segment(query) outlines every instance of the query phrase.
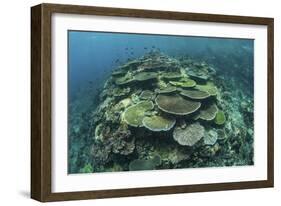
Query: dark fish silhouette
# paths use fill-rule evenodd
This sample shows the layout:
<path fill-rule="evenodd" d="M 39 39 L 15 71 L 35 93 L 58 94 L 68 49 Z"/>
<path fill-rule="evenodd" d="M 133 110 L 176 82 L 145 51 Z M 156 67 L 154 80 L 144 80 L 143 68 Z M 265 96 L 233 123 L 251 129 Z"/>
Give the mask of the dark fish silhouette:
<path fill-rule="evenodd" d="M 144 47 L 145 50 L 147 50 L 147 47 Z"/>
<path fill-rule="evenodd" d="M 127 46 L 125 49 L 126 50 L 128 50 Z"/>

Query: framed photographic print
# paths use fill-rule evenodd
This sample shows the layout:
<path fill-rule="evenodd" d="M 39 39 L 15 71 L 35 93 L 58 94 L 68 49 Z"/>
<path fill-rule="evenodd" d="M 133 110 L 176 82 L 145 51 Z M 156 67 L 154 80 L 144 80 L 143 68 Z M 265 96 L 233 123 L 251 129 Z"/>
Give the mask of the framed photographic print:
<path fill-rule="evenodd" d="M 145 195 L 273 187 L 274 170 L 273 165 L 274 146 L 273 141 L 273 19 L 267 18 L 128 9 L 48 4 L 41 4 L 31 8 L 32 61 L 31 70 L 32 113 L 31 144 L 31 197 L 40 201 L 55 201 Z"/>

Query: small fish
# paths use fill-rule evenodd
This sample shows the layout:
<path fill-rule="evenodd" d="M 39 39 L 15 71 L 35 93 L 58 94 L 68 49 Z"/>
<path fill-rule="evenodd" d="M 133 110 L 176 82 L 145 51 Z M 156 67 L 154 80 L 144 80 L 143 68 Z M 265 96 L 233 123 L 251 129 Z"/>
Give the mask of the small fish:
<path fill-rule="evenodd" d="M 134 52 L 129 53 L 132 55 L 134 55 Z"/>
<path fill-rule="evenodd" d="M 147 47 L 144 47 L 144 50 L 147 50 Z"/>
<path fill-rule="evenodd" d="M 128 50 L 128 47 L 126 47 L 125 50 Z"/>
<path fill-rule="evenodd" d="M 153 48 L 155 48 L 154 44 L 152 47 Z"/>

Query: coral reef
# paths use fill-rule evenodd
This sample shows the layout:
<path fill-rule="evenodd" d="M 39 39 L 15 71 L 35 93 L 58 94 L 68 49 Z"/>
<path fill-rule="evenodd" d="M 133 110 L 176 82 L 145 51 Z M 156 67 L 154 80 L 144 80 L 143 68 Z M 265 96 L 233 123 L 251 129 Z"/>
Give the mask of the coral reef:
<path fill-rule="evenodd" d="M 167 85 L 169 86 L 164 87 L 166 88 L 157 89 L 159 88 L 155 89 L 156 94 L 157 93 L 162 94 L 172 93 L 177 91 L 177 88 L 173 86 Z"/>
<path fill-rule="evenodd" d="M 70 129 L 71 142 L 79 142 L 79 147 L 71 149 L 71 172 L 80 172 L 84 173 L 91 172 L 128 171 L 160 169 L 186 168 L 253 164 L 253 150 L 252 146 L 253 138 L 253 104 L 250 98 L 243 94 L 232 92 L 231 87 L 235 88 L 235 82 L 225 81 L 215 70 L 212 66 L 204 62 L 188 58 L 177 59 L 165 55 L 157 51 L 152 51 L 137 59 L 131 60 L 115 69 L 107 80 L 100 95 L 98 104 L 90 108 L 84 115 L 84 119 L 76 116 L 70 119 L 73 125 Z"/>
<path fill-rule="evenodd" d="M 221 125 L 225 123 L 226 119 L 226 118 L 223 111 L 219 110 L 216 115 L 215 119 L 215 123 L 218 125 Z"/>
<path fill-rule="evenodd" d="M 141 73 L 137 73 L 134 77 L 135 80 L 138 81 L 146 81 L 154 79 L 158 78 L 157 77 L 157 73 L 155 72 L 139 72 Z"/>
<path fill-rule="evenodd" d="M 209 130 L 211 131 L 205 132 L 204 137 L 204 144 L 209 145 L 213 145 L 217 142 L 218 136 L 217 132 L 213 130 Z"/>
<path fill-rule="evenodd" d="M 157 132 L 162 131 L 167 131 L 174 127 L 175 123 L 176 123 L 175 119 L 169 118 L 167 118 L 163 116 L 159 116 L 153 115 L 155 116 L 148 117 L 144 117 L 142 122 L 143 122 L 144 127 L 145 127 L 150 130 L 153 131 Z"/>
<path fill-rule="evenodd" d="M 156 104 L 157 104 L 158 108 L 164 112 L 171 114 L 178 115 L 187 115 L 193 113 L 199 109 L 202 103 L 194 101 L 182 98 L 182 97 L 176 94 L 177 95 L 167 95 L 159 94 L 155 100 Z"/>
<path fill-rule="evenodd" d="M 181 81 L 169 81 L 170 84 L 174 86 L 185 88 L 190 88 L 195 86 L 196 84 L 196 82 L 194 80 L 190 79 L 183 78 L 181 79 L 179 80 Z"/>
<path fill-rule="evenodd" d="M 126 123 L 131 126 L 138 127 L 144 126 L 143 125 L 143 119 L 146 115 L 148 111 L 153 109 L 154 105 L 152 101 L 142 101 L 137 104 L 133 105 L 129 107 L 124 111 L 123 118 Z"/>
<path fill-rule="evenodd" d="M 183 129 L 180 127 L 175 128 L 174 132 L 173 133 L 173 138 L 181 145 L 188 146 L 192 146 L 196 143 L 204 136 L 204 131 L 205 133 L 204 127 L 202 126 L 197 122 L 187 126 Z"/>
<path fill-rule="evenodd" d="M 146 90 L 142 91 L 142 92 L 139 97 L 141 99 L 145 100 L 149 100 L 154 99 L 155 96 L 153 92 L 149 90 Z"/>
<path fill-rule="evenodd" d="M 208 105 L 204 108 L 203 108 L 200 110 L 198 118 L 199 118 L 203 120 L 210 121 L 214 119 L 215 119 L 216 115 L 217 115 L 218 109 L 215 103 L 211 103 L 213 104 Z"/>
<path fill-rule="evenodd" d="M 92 165 L 88 163 L 88 164 L 85 165 L 80 171 L 80 173 L 92 173 L 93 171 Z"/>
<path fill-rule="evenodd" d="M 181 90 L 180 94 L 186 97 L 196 100 L 200 100 L 208 98 L 211 95 L 208 92 L 196 90 Z"/>
<path fill-rule="evenodd" d="M 198 84 L 194 87 L 197 89 L 201 91 L 207 92 L 208 93 L 212 96 L 216 96 L 218 92 L 216 85 L 215 87 L 214 84 L 211 82 L 206 82 L 208 83 L 204 85 L 200 85 Z"/>
<path fill-rule="evenodd" d="M 129 165 L 129 169 L 130 171 L 147 170 L 152 170 L 156 168 L 160 163 L 161 165 L 161 157 L 158 155 L 157 155 L 151 159 L 145 160 L 139 159 L 133 160 L 132 163 L 131 161 Z"/>

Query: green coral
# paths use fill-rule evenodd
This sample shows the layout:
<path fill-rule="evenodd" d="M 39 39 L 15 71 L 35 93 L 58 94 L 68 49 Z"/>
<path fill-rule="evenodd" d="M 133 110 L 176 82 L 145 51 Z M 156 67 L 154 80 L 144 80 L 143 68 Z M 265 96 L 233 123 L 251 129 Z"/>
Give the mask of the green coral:
<path fill-rule="evenodd" d="M 208 93 L 212 96 L 216 96 L 218 92 L 218 90 L 216 86 L 211 82 L 207 82 L 207 84 L 203 85 L 197 85 L 196 84 L 195 89 L 197 89 L 201 91 L 207 92 Z"/>
<path fill-rule="evenodd" d="M 177 88 L 173 86 L 168 85 L 167 87 L 160 89 L 156 89 L 155 92 L 161 94 L 173 93 L 173 92 L 177 91 Z"/>
<path fill-rule="evenodd" d="M 183 96 L 196 100 L 200 100 L 208 98 L 211 95 L 208 92 L 196 90 L 181 90 L 180 94 Z"/>
<path fill-rule="evenodd" d="M 125 85 L 130 83 L 134 81 L 134 78 L 132 76 L 128 75 L 125 76 L 116 78 L 115 83 L 118 85 Z"/>
<path fill-rule="evenodd" d="M 193 113 L 199 109 L 201 105 L 201 103 L 199 102 L 186 99 L 185 99 L 179 95 L 169 95 L 159 94 L 155 100 L 156 103 L 159 109 L 167 113 L 175 115 L 187 115 Z"/>
<path fill-rule="evenodd" d="M 218 138 L 219 140 L 223 140 L 226 139 L 227 136 L 224 129 L 219 129 L 217 130 Z"/>
<path fill-rule="evenodd" d="M 155 116 L 148 117 L 144 117 L 143 120 L 143 126 L 152 131 L 157 131 L 155 132 L 162 131 L 167 131 L 174 127 L 175 123 L 176 123 L 175 119 L 165 117 L 157 115 L 153 115 Z"/>
<path fill-rule="evenodd" d="M 112 91 L 113 96 L 116 97 L 120 97 L 128 95 L 130 92 L 130 88 L 129 87 L 125 88 L 121 88 L 117 87 L 119 88 L 114 88 Z"/>
<path fill-rule="evenodd" d="M 112 76 L 121 76 L 126 74 L 126 71 L 119 69 L 116 70 L 112 72 Z"/>
<path fill-rule="evenodd" d="M 205 132 L 204 139 L 204 144 L 209 145 L 213 145 L 217 142 L 218 136 L 217 132 L 213 130 L 209 130 L 211 131 Z"/>
<path fill-rule="evenodd" d="M 154 108 L 154 105 L 152 101 L 142 101 L 137 104 L 131 106 L 126 109 L 123 114 L 123 118 L 126 123 L 131 126 L 135 127 L 139 127 L 143 126 L 143 121 L 142 123 L 143 118 L 148 114 L 146 113 Z"/>
<path fill-rule="evenodd" d="M 153 92 L 149 90 L 145 90 L 141 92 L 143 93 L 140 94 L 140 99 L 146 100 L 150 100 L 154 98 L 155 98 L 155 96 Z"/>
<path fill-rule="evenodd" d="M 216 115 L 215 120 L 214 120 L 217 125 L 223 125 L 225 123 L 226 119 L 225 115 L 223 111 L 219 110 Z"/>
<path fill-rule="evenodd" d="M 204 108 L 203 108 L 200 110 L 198 118 L 199 118 L 203 120 L 210 121 L 214 119 L 215 119 L 216 115 L 217 115 L 218 109 L 215 103 L 211 103 L 213 104 L 208 105 Z"/>
<path fill-rule="evenodd" d="M 194 80 L 190 79 L 184 79 L 180 81 L 170 81 L 168 82 L 174 86 L 186 88 L 190 88 L 196 86 L 196 82 Z"/>
<path fill-rule="evenodd" d="M 141 72 L 137 74 L 134 76 L 134 78 L 135 80 L 140 81 L 145 81 L 155 79 L 157 78 L 157 73 L 155 72 Z"/>
<path fill-rule="evenodd" d="M 204 135 L 205 130 L 204 127 L 197 122 L 195 123 L 193 123 L 184 128 L 178 127 L 176 127 L 173 133 L 173 137 L 180 145 L 187 146 L 192 146 L 198 142 Z"/>
<path fill-rule="evenodd" d="M 177 79 L 182 78 L 182 74 L 178 72 L 169 72 L 162 74 L 162 78 L 167 79 Z"/>
<path fill-rule="evenodd" d="M 189 77 L 194 80 L 198 82 L 200 82 L 204 83 L 208 80 L 208 76 L 205 74 L 196 73 L 193 71 L 189 71 L 188 74 Z"/>
<path fill-rule="evenodd" d="M 87 163 L 89 164 L 87 164 L 82 168 L 80 169 L 80 173 L 92 173 L 93 172 L 93 168 L 91 164 Z"/>

